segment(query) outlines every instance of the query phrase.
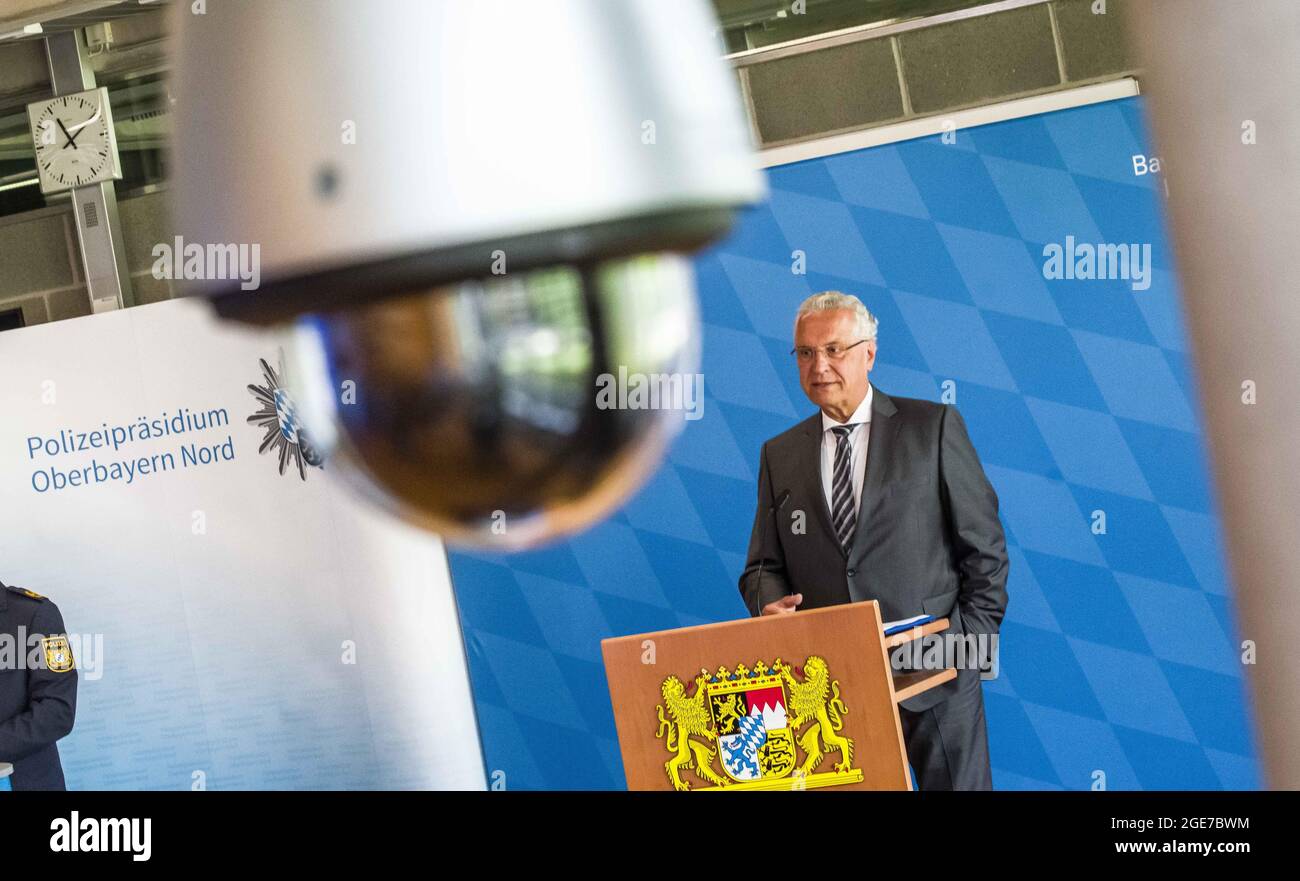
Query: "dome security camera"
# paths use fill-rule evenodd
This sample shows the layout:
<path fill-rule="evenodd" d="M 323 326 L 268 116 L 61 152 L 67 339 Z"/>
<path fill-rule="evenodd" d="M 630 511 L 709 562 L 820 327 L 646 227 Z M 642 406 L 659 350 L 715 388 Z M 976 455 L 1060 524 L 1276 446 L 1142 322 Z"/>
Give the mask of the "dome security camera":
<path fill-rule="evenodd" d="M 689 383 L 698 369 L 698 321 L 688 255 L 728 231 L 738 210 L 763 198 L 763 181 L 750 152 L 748 130 L 704 0 L 412 0 L 210 3 L 202 15 L 178 3 L 174 221 L 185 242 L 258 245 L 261 286 L 245 291 L 237 280 L 204 279 L 189 284 L 227 319 L 291 326 L 288 371 L 302 421 L 334 467 L 372 498 L 404 517 L 461 542 L 513 548 L 532 545 L 588 525 L 626 498 L 655 467 L 683 416 L 670 405 L 628 406 L 625 397 L 598 393 L 612 376 Z"/>

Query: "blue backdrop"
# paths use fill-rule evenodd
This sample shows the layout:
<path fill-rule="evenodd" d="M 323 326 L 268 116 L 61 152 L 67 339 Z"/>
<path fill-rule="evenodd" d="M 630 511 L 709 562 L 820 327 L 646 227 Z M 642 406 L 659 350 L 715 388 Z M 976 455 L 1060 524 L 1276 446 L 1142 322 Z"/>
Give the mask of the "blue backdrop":
<path fill-rule="evenodd" d="M 512 557 L 453 553 L 452 564 L 489 772 L 502 771 L 512 789 L 622 788 L 624 779 L 598 644 L 605 637 L 744 617 L 737 587 L 753 516 L 761 443 L 814 411 L 800 391 L 790 348 L 792 314 L 802 298 L 825 288 L 857 293 L 880 319 L 879 357 L 871 379 L 889 394 L 938 400 L 948 382 L 1001 502 L 1012 564 L 999 679 L 985 684 L 995 787 L 1089 789 L 1102 771 L 1107 789 L 1255 788 L 1257 770 L 1187 341 L 1160 211 L 1160 175 L 1135 176 L 1132 156 L 1150 154 L 1136 98 L 963 130 L 951 144 L 936 136 L 773 168 L 771 202 L 748 213 L 730 239 L 697 259 L 704 326 L 705 417 L 688 426 L 655 479 L 615 516 L 570 542 Z M 1152 244 L 1151 288 L 1137 291 L 1125 280 L 1044 280 L 1043 247 L 1066 240 Z M 790 271 L 795 250 L 806 252 L 807 275 Z M 1106 534 L 1093 534 L 1092 511 L 1106 512 Z"/>

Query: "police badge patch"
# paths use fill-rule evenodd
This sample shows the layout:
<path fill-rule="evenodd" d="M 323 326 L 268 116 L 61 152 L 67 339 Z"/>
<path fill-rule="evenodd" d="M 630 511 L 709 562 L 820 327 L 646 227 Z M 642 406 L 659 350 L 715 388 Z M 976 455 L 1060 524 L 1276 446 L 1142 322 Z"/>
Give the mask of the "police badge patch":
<path fill-rule="evenodd" d="M 75 663 L 69 643 L 65 636 L 43 638 L 42 640 L 44 651 L 46 666 L 52 673 L 64 673 L 72 671 L 75 667 Z"/>
<path fill-rule="evenodd" d="M 265 433 L 258 451 L 260 455 L 271 449 L 278 458 L 279 475 L 283 476 L 290 462 L 294 463 L 302 481 L 306 481 L 307 466 L 323 468 L 324 457 L 312 442 L 301 422 L 296 406 L 284 387 L 281 375 L 263 359 L 259 359 L 265 381 L 263 385 L 248 384 L 247 388 L 260 404 L 260 409 L 247 418 L 247 422 L 261 427 Z"/>

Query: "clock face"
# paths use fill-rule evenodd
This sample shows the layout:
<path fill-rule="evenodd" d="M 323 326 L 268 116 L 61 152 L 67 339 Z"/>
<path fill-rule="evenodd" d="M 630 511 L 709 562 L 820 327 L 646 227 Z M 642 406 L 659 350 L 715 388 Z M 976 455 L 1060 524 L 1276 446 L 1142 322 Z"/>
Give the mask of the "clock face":
<path fill-rule="evenodd" d="M 84 92 L 66 95 L 29 105 L 28 109 L 42 189 L 46 194 L 121 177 L 106 89 L 101 88 Z"/>

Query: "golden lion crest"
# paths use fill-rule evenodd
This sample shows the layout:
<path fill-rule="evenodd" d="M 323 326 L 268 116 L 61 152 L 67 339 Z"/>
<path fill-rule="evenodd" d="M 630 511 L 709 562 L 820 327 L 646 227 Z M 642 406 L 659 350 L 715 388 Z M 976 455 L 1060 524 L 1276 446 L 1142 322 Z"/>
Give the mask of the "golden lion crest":
<path fill-rule="evenodd" d="M 839 681 L 832 679 L 824 658 L 813 655 L 797 671 L 778 658 L 770 668 L 759 661 L 752 670 L 741 664 L 733 670 L 721 666 L 713 675 L 704 669 L 694 678 L 692 694 L 676 675 L 667 676 L 660 689 L 665 703 L 657 706 L 658 738 L 664 739 L 672 757 L 664 764 L 667 775 L 675 790 L 688 791 L 692 784 L 681 775 L 689 770 L 712 789 L 800 789 L 862 782 L 863 772 L 852 767 L 853 740 L 840 734 L 848 709 L 840 697 Z M 818 770 L 830 752 L 839 756 L 828 770 Z"/>

